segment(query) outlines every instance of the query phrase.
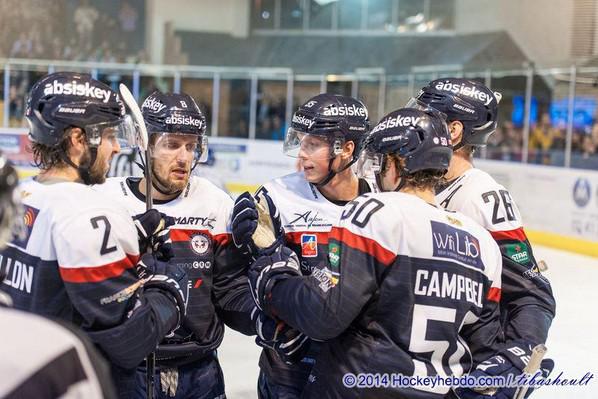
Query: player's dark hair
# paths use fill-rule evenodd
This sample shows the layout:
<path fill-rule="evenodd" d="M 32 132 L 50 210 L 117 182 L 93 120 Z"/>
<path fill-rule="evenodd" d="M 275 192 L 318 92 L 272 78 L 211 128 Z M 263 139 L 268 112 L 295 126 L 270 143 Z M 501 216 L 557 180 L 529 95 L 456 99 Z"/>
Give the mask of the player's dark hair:
<path fill-rule="evenodd" d="M 434 190 L 436 187 L 445 183 L 444 172 L 445 171 L 432 169 L 427 169 L 423 170 L 420 170 L 400 177 L 404 182 L 403 187 L 411 187 L 418 190 L 426 190 L 430 189 Z M 405 163 L 405 159 L 400 157 L 396 154 L 389 154 L 388 157 L 394 160 L 393 164 L 399 175 L 403 169 L 404 171 Z"/>
<path fill-rule="evenodd" d="M 68 165 L 64 162 L 64 158 L 71 146 L 70 139 L 72 128 L 67 128 L 60 142 L 54 146 L 50 146 L 37 142 L 32 142 L 29 149 L 33 156 L 33 165 L 43 170 L 48 170 L 55 167 L 60 167 Z"/>

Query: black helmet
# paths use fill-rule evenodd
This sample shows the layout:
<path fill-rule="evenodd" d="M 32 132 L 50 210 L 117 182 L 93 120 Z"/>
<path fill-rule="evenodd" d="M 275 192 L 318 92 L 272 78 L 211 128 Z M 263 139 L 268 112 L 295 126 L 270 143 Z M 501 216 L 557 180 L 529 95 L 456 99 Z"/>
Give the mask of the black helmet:
<path fill-rule="evenodd" d="M 94 79 L 90 75 L 70 72 L 57 72 L 46 76 L 34 84 L 29 94 L 25 115 L 30 127 L 30 140 L 51 147 L 55 146 L 62 141 L 65 129 L 72 127 L 78 127 L 84 130 L 89 145 L 97 147 L 100 143 L 103 128 L 112 125 L 119 125 L 125 121 L 125 108 L 117 93 L 103 83 Z M 125 133 L 129 139 L 133 125 L 127 119 Z"/>
<path fill-rule="evenodd" d="M 379 187 L 383 188 L 378 174 L 385 170 L 387 155 L 395 154 L 406 161 L 400 175 L 405 176 L 424 170 L 436 170 L 444 174 L 448 168 L 452 153 L 450 137 L 443 114 L 433 109 L 424 110 L 411 108 L 402 108 L 388 114 L 374 127 L 365 141 L 363 154 L 359 166 L 360 174 L 375 173 Z"/>
<path fill-rule="evenodd" d="M 417 99 L 447 115 L 447 122 L 460 121 L 464 127 L 462 140 L 455 149 L 464 145 L 479 146 L 485 146 L 489 137 L 495 130 L 497 126 L 498 110 L 498 104 L 502 96 L 498 92 L 494 92 L 479 82 L 458 78 L 445 78 L 432 81 L 420 90 Z"/>
<path fill-rule="evenodd" d="M 159 91 L 154 91 L 143 102 L 141 108 L 142 114 L 148 130 L 149 135 L 161 133 L 180 134 L 189 134 L 198 136 L 198 143 L 195 161 L 193 169 L 198 162 L 204 162 L 208 159 L 207 137 L 205 136 L 206 128 L 206 120 L 203 114 L 192 97 L 183 93 L 163 93 Z"/>
<path fill-rule="evenodd" d="M 206 120 L 193 98 L 187 94 L 165 93 L 155 91 L 143 101 L 141 109 L 149 134 L 156 133 L 180 133 L 204 135 L 206 131 Z"/>
<path fill-rule="evenodd" d="M 19 202 L 15 194 L 15 189 L 18 183 L 18 178 L 16 170 L 2 153 L 0 153 L 0 248 L 2 250 L 11 237 L 13 232 L 19 233 L 19 228 L 23 228 Z"/>
<path fill-rule="evenodd" d="M 316 135 L 325 138 L 330 145 L 329 157 L 331 166 L 334 159 L 341 151 L 344 143 L 351 141 L 355 144 L 352 160 L 340 170 L 335 172 L 330 170 L 328 177 L 317 185 L 325 185 L 333 178 L 335 174 L 349 167 L 358 160 L 364 139 L 369 129 L 370 123 L 367 109 L 362 102 L 352 97 L 334 94 L 324 93 L 311 98 L 305 103 L 293 114 L 292 123 L 285 138 L 284 151 L 287 155 L 297 156 L 300 147 L 301 137 L 305 135 Z"/>

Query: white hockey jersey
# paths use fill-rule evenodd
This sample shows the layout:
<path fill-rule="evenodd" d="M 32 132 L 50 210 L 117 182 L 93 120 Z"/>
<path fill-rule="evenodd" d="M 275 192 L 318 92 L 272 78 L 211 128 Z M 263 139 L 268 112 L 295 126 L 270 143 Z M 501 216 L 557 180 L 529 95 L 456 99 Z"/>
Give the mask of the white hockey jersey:
<path fill-rule="evenodd" d="M 468 170 L 436 194 L 436 200 L 439 205 L 447 209 L 462 212 L 488 230 L 499 246 L 503 257 L 503 292 L 501 304 L 504 331 L 507 340 L 524 338 L 533 343 L 542 343 L 546 341 L 548 330 L 555 313 L 555 301 L 549 281 L 541 273 L 534 257 L 532 248 L 523 228 L 520 211 L 508 190 L 497 182 L 487 173 L 479 169 L 473 168 Z"/>
<path fill-rule="evenodd" d="M 221 342 L 224 331 L 223 318 L 231 327 L 246 333 L 251 333 L 252 328 L 248 326 L 250 313 L 254 305 L 246 280 L 245 270 L 248 260 L 240 255 L 232 243 L 229 224 L 233 205 L 231 197 L 205 178 L 192 176 L 187 186 L 177 198 L 167 201 L 154 200 L 153 208 L 175 219 L 175 224 L 170 229 L 174 256 L 169 262 L 183 267 L 189 276 L 187 306 L 187 316 L 183 325 L 176 333 L 176 337 L 170 340 L 173 344 L 192 341 L 198 344 L 196 353 L 185 355 L 185 363 L 204 356 L 217 348 Z M 93 187 L 118 201 L 127 209 L 131 217 L 146 212 L 145 197 L 138 191 L 139 178 L 116 177 L 107 179 L 106 183 Z M 246 319 L 240 320 L 240 315 L 244 312 L 248 313 Z M 161 360 L 160 349 L 156 359 Z M 176 359 L 172 365 L 180 365 Z M 177 357 L 171 353 L 167 357 Z M 231 315 L 227 318 L 229 310 Z"/>
<path fill-rule="evenodd" d="M 81 327 L 104 352 L 112 364 L 126 369 L 136 367 L 155 347 L 155 343 L 173 328 L 178 317 L 177 308 L 167 295 L 158 291 L 146 295 L 141 291 L 142 284 L 134 269 L 139 257 L 137 231 L 126 209 L 113 199 L 83 184 L 71 182 L 59 182 L 52 184 L 41 184 L 32 178 L 20 184 L 17 190 L 21 193 L 24 209 L 25 235 L 14 238 L 0 254 L 0 264 L 6 275 L 2 287 L 12 298 L 16 309 L 30 311 L 44 316 L 62 319 Z"/>
<path fill-rule="evenodd" d="M 479 169 L 471 168 L 456 179 L 436 195 L 437 204 L 448 210 L 458 211 L 470 217 L 490 232 L 495 239 L 516 238 L 523 241 L 525 237 L 522 226 L 521 214 L 510 194 L 503 186 L 498 183 L 487 173 Z"/>
<path fill-rule="evenodd" d="M 89 187 L 79 183 L 63 182 L 47 185 L 30 179 L 21 183 L 18 188 L 24 206 L 25 236 L 14 239 L 2 253 L 1 264 L 7 275 L 3 282 L 14 301 L 15 308 L 72 321 L 83 318 L 85 326 L 99 325 L 108 326 L 119 322 L 124 314 L 116 309 L 121 307 L 115 296 L 138 281 L 133 270 L 139 255 L 136 229 L 125 209 L 108 197 L 96 192 Z"/>

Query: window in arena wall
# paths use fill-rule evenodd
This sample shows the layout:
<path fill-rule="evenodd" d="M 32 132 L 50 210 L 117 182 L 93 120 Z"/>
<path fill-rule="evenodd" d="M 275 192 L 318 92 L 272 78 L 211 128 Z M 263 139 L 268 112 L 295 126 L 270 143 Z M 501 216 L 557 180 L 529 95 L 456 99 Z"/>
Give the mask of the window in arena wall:
<path fill-rule="evenodd" d="M 362 28 L 363 4 L 362 0 L 345 0 L 339 3 L 339 7 L 338 18 L 339 16 L 338 25 L 338 29 L 343 30 L 357 30 Z"/>
<path fill-rule="evenodd" d="M 249 138 L 250 109 L 250 101 L 251 79 L 246 79 L 232 78 L 222 77 L 220 84 L 219 124 L 218 135 L 225 137 L 234 137 Z"/>
<path fill-rule="evenodd" d="M 173 82 L 174 80 L 172 76 L 154 76 L 142 75 L 140 78 L 139 101 L 142 101 L 153 92 L 156 90 L 163 92 L 173 92 Z"/>
<path fill-rule="evenodd" d="M 392 23 L 393 3 L 397 3 L 393 0 L 369 0 L 367 3 L 367 29 L 372 30 L 389 30 Z"/>
<path fill-rule="evenodd" d="M 272 29 L 275 27 L 274 22 L 276 13 L 275 10 L 276 0 L 252 0 L 252 6 L 251 23 L 253 29 Z"/>
<path fill-rule="evenodd" d="M 207 128 L 206 134 L 213 135 L 213 122 L 212 124 L 213 106 L 212 102 L 213 96 L 213 79 L 209 78 L 183 78 L 181 81 L 181 92 L 188 94 L 195 100 L 198 106 L 206 118 Z"/>
<path fill-rule="evenodd" d="M 303 7 L 303 1 L 299 0 L 281 0 L 280 29 L 289 29 L 298 30 L 302 29 L 303 25 L 304 10 Z"/>
<path fill-rule="evenodd" d="M 523 151 L 524 119 L 525 111 L 526 77 L 523 72 L 519 75 L 503 75 L 493 71 L 491 78 L 490 86 L 492 90 L 500 92 L 502 96 L 499 109 L 498 122 L 498 129 L 493 135 L 491 143 L 487 149 L 487 158 L 504 160 L 517 162 L 521 162 Z M 532 100 L 530 119 L 534 119 L 537 109 Z"/>
<path fill-rule="evenodd" d="M 333 28 L 333 18 L 336 12 L 337 2 L 324 2 L 313 0 L 309 0 L 309 29 L 316 29 L 329 30 Z"/>
<path fill-rule="evenodd" d="M 285 136 L 287 127 L 286 120 L 287 92 L 287 80 L 264 80 L 260 79 L 258 85 L 258 91 L 256 115 L 256 139 L 283 140 Z"/>

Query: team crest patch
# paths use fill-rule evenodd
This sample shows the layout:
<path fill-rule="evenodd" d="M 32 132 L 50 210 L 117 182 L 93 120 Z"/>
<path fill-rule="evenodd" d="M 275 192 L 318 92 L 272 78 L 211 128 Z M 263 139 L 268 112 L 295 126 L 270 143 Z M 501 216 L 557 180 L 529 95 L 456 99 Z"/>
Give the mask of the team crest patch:
<path fill-rule="evenodd" d="M 40 209 L 37 209 L 27 205 L 23 205 L 23 222 L 22 231 L 17 231 L 13 230 L 14 238 L 14 244 L 22 248 L 26 248 L 28 242 L 32 232 L 33 227 Z"/>
<path fill-rule="evenodd" d="M 331 243 L 329 246 L 329 261 L 332 268 L 338 269 L 338 268 L 340 261 L 340 247 L 339 245 L 335 243 Z"/>
<path fill-rule="evenodd" d="M 317 257 L 318 253 L 317 246 L 317 235 L 313 234 L 301 234 L 301 253 L 302 257 Z"/>
<path fill-rule="evenodd" d="M 201 234 L 198 234 L 191 237 L 191 247 L 193 251 L 199 255 L 203 255 L 204 254 L 209 250 L 210 244 L 210 240 L 205 235 Z"/>

